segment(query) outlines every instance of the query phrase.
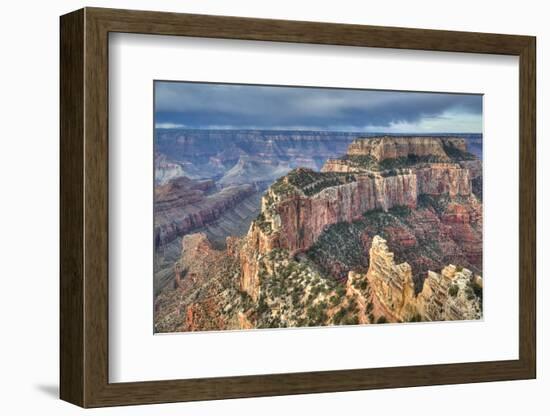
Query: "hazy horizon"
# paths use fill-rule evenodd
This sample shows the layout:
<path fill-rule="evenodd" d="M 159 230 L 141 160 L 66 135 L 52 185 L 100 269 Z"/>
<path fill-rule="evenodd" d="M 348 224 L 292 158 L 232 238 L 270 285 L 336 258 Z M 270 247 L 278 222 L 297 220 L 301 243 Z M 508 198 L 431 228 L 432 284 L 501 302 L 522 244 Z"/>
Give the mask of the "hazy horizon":
<path fill-rule="evenodd" d="M 268 132 L 272 131 L 283 132 L 297 132 L 295 131 L 316 133 L 320 132 L 333 133 L 344 133 L 372 135 L 390 135 L 395 136 L 402 135 L 406 136 L 421 135 L 433 136 L 442 135 L 482 135 L 482 132 L 448 132 L 442 131 L 425 133 L 427 132 L 417 132 L 413 131 L 405 132 L 393 132 L 377 131 L 369 132 L 354 130 L 346 130 L 308 129 L 268 128 L 197 128 L 177 127 L 167 126 L 162 123 L 154 127 L 155 129 L 162 130 L 173 130 L 196 131 L 246 131 L 255 132 L 259 131 Z"/>

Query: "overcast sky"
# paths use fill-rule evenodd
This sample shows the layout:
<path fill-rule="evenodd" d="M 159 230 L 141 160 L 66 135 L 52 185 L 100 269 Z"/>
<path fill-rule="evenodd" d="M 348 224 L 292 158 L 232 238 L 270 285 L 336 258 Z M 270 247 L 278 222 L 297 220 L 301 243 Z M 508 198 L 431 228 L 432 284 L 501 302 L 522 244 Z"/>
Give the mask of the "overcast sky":
<path fill-rule="evenodd" d="M 158 128 L 312 130 L 412 133 L 482 133 L 482 96 L 478 95 L 405 92 L 266 86 L 172 82 L 156 81 L 155 86 L 155 124 Z"/>

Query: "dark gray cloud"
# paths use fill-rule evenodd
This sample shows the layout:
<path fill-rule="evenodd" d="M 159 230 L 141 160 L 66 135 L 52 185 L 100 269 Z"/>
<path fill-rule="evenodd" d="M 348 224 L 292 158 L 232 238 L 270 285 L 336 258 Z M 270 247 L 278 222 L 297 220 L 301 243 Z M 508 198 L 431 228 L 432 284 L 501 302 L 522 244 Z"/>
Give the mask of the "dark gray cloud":
<path fill-rule="evenodd" d="M 482 95 L 405 92 L 315 88 L 171 82 L 157 82 L 155 84 L 155 122 L 158 127 L 219 128 L 302 129 L 402 131 L 481 132 Z"/>

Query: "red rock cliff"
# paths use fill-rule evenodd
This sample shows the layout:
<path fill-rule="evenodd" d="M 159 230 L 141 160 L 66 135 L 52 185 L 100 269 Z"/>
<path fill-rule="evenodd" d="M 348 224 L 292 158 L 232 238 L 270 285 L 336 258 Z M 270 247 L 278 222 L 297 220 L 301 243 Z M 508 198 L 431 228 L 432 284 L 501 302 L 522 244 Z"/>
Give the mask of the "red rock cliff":
<path fill-rule="evenodd" d="M 370 156 L 378 161 L 407 157 L 411 155 L 420 156 L 430 156 L 439 158 L 443 161 L 451 160 L 445 151 L 445 147 L 451 147 L 464 152 L 466 151 L 466 144 L 464 140 L 459 138 L 410 137 L 385 136 L 368 139 L 358 139 L 353 141 L 348 148 L 348 155 L 355 155 Z"/>
<path fill-rule="evenodd" d="M 274 215 L 278 218 L 273 223 L 272 233 L 277 235 L 278 246 L 292 251 L 300 251 L 308 249 L 317 239 L 327 226 L 340 222 L 350 222 L 360 218 L 367 211 L 378 209 L 386 211 L 390 208 L 400 205 L 415 208 L 417 199 L 417 185 L 415 175 L 409 173 L 387 177 L 377 176 L 373 178 L 366 176 L 358 176 L 356 181 L 340 186 L 329 187 L 312 196 L 294 195 L 277 204 Z"/>
<path fill-rule="evenodd" d="M 188 233 L 196 229 L 204 226 L 220 217 L 226 210 L 234 206 L 242 200 L 256 191 L 252 185 L 241 185 L 227 187 L 219 191 L 215 191 L 213 181 L 209 180 L 197 181 L 184 177 L 180 177 L 155 188 L 155 241 L 157 246 L 171 241 L 177 237 Z"/>
<path fill-rule="evenodd" d="M 468 197 L 472 193 L 470 171 L 457 163 L 451 163 L 445 149 L 451 147 L 460 151 L 465 151 L 465 141 L 458 139 L 422 138 L 380 138 L 355 141 L 349 146 L 348 155 L 368 155 L 377 159 L 402 157 L 412 154 L 419 156 L 433 156 L 450 162 L 420 163 L 404 168 L 386 170 L 352 169 L 345 159 L 328 161 L 321 173 L 303 169 L 294 170 L 294 183 L 288 176 L 281 179 L 269 189 L 262 199 L 262 211 L 259 218 L 252 223 L 240 256 L 242 269 L 241 288 L 256 299 L 258 295 L 258 259 L 274 248 L 286 249 L 292 254 L 309 249 L 329 225 L 357 220 L 366 212 L 378 209 L 386 211 L 398 205 L 416 209 L 418 196 L 424 194 L 432 196 L 447 195 L 452 198 L 458 196 Z M 457 211 L 455 216 L 451 215 L 445 221 L 451 223 L 468 224 L 470 212 L 463 214 Z M 468 232 L 469 228 L 457 226 L 457 232 L 462 240 L 475 239 Z M 317 178 L 311 182 L 311 177 Z"/>

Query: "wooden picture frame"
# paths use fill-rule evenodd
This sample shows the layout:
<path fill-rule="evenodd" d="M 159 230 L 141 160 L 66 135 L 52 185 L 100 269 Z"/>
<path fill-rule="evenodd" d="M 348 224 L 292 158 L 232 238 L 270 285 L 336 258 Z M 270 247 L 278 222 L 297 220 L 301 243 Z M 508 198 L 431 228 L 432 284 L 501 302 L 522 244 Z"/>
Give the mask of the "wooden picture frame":
<path fill-rule="evenodd" d="M 60 141 L 61 232 L 60 253 L 60 395 L 62 399 L 83 407 L 91 407 L 313 393 L 536 378 L 536 257 L 536 168 L 535 129 L 536 93 L 535 84 L 536 42 L 534 37 L 523 36 L 275 20 L 92 8 L 86 8 L 62 16 L 60 21 L 61 41 Z M 281 374 L 123 383 L 109 383 L 108 372 L 108 104 L 108 35 L 115 32 L 338 45 L 508 55 L 518 56 L 520 69 L 519 115 L 520 123 L 519 248 L 519 359 L 515 360 Z"/>

